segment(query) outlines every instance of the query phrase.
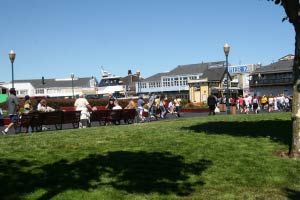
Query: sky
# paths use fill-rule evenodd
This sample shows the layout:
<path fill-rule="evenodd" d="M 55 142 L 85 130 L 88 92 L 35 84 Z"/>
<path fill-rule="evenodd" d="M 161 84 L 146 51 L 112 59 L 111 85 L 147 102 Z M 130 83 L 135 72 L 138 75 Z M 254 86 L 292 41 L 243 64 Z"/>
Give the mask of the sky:
<path fill-rule="evenodd" d="M 230 65 L 249 64 L 258 64 L 267 65 L 288 54 L 294 54 L 294 41 L 295 35 L 293 27 L 288 21 L 282 22 L 282 18 L 286 16 L 282 7 L 266 0 L 212 0 L 208 1 L 200 0 L 25 0 L 0 0 L 0 69 L 1 73 L 0 82 L 8 82 L 12 79 L 11 64 L 8 54 L 12 48 L 16 53 L 14 64 L 14 74 L 15 80 L 50 78 L 69 78 L 71 73 L 75 73 L 75 77 L 96 77 L 99 81 L 101 77 L 101 67 L 115 75 L 126 76 L 129 69 L 134 73 L 139 69 L 142 77 L 146 78 L 157 73 L 169 71 L 179 65 L 207 62 L 224 61 L 225 57 L 223 50 L 224 43 L 228 43 L 231 47 L 228 59 Z"/>

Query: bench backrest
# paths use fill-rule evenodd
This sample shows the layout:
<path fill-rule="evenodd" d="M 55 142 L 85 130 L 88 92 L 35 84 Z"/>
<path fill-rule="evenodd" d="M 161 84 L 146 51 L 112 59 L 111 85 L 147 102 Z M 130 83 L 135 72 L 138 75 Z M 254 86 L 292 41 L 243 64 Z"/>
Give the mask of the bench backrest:
<path fill-rule="evenodd" d="M 39 112 L 39 119 L 41 122 L 41 124 L 45 125 L 62 124 L 63 114 L 63 112 L 61 111 L 56 111 L 52 112 Z"/>
<path fill-rule="evenodd" d="M 118 109 L 116 110 L 110 110 L 108 117 L 109 122 L 110 121 L 119 120 L 123 119 L 123 111 L 122 109 Z"/>
<path fill-rule="evenodd" d="M 77 109 L 73 106 L 68 106 L 70 107 L 60 107 L 60 110 L 65 111 L 74 111 Z"/>
<path fill-rule="evenodd" d="M 95 110 L 97 111 L 93 111 L 91 114 L 90 120 L 93 121 L 106 121 L 108 115 L 110 111 L 111 110 Z"/>
<path fill-rule="evenodd" d="M 136 109 L 124 109 L 123 112 L 122 117 L 123 115 L 123 119 L 128 119 L 132 120 L 135 119 L 135 118 L 137 114 L 137 113 Z"/>
<path fill-rule="evenodd" d="M 70 123 L 79 123 L 80 121 L 81 111 L 65 111 L 67 112 L 63 112 L 63 116 L 62 121 L 63 124 Z"/>

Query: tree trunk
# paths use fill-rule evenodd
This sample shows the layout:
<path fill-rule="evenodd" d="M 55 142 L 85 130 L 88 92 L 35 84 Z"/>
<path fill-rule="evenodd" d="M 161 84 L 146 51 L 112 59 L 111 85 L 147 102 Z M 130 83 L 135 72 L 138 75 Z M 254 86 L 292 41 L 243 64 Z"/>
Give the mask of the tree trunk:
<path fill-rule="evenodd" d="M 292 118 L 293 134 L 291 144 L 289 151 L 289 156 L 292 157 L 296 157 L 300 152 L 300 104 L 299 106 L 300 100 L 299 92 L 300 90 L 300 68 L 299 70 L 300 64 L 300 32 L 299 34 L 300 28 L 300 18 L 299 16 L 298 22 L 293 24 L 294 26 L 296 35 L 295 40 L 295 54 L 293 68 L 293 74 L 294 78 L 293 87 L 293 97 L 292 114 Z"/>

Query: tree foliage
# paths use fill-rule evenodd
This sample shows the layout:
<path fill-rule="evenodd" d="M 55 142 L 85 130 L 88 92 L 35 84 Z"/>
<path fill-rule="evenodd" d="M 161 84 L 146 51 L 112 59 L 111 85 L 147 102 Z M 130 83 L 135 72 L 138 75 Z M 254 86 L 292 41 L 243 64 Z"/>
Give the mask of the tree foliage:
<path fill-rule="evenodd" d="M 298 15 L 299 9 L 299 0 L 270 0 L 276 3 L 278 6 L 278 4 L 283 6 L 287 15 L 287 17 L 282 20 L 286 20 L 288 19 L 290 23 L 291 23 L 295 26 L 297 22 Z"/>

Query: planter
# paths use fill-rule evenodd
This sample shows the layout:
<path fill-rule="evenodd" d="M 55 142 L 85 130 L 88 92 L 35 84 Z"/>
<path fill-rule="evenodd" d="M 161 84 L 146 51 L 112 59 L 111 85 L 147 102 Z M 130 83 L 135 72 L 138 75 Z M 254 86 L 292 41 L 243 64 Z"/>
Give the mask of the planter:
<path fill-rule="evenodd" d="M 180 112 L 194 113 L 198 113 L 209 112 L 209 108 L 184 108 L 180 110 L 182 111 Z"/>

